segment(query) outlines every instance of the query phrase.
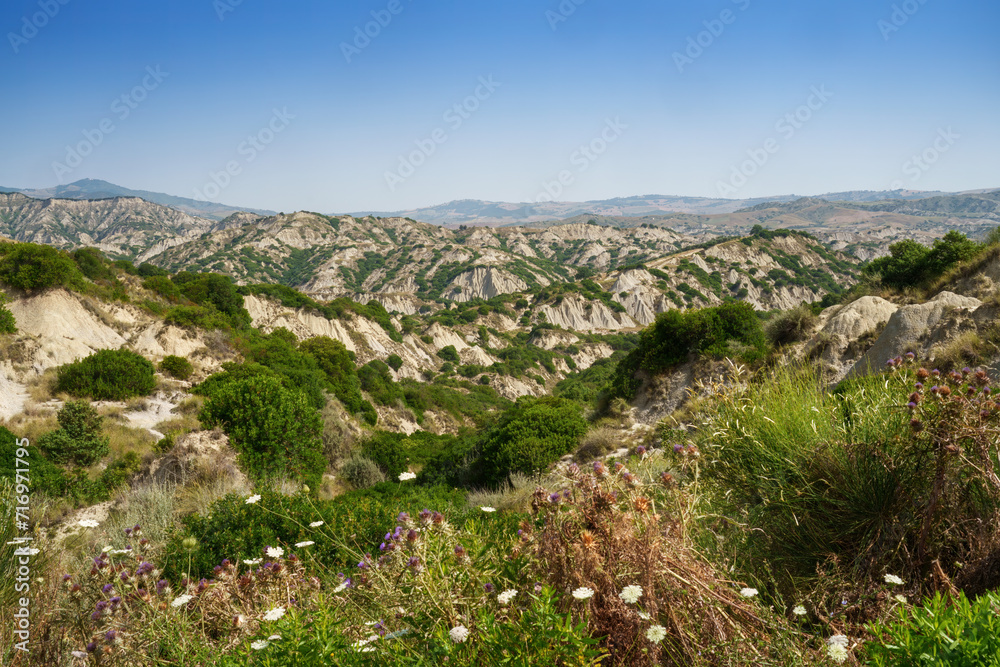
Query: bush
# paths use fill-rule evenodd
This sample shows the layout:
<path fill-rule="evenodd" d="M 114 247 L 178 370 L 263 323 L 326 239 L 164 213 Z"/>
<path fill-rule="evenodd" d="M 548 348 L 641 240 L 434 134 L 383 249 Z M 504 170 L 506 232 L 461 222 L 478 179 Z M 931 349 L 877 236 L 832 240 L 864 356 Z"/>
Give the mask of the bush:
<path fill-rule="evenodd" d="M 340 476 L 348 482 L 354 489 L 366 489 L 386 480 L 386 476 L 375 462 L 363 456 L 356 456 L 345 461 L 340 470 Z"/>
<path fill-rule="evenodd" d="M 480 458 L 476 465 L 478 476 L 481 483 L 494 487 L 504 484 L 512 473 L 530 474 L 544 470 L 562 456 L 575 450 L 580 438 L 587 432 L 587 423 L 581 415 L 579 405 L 571 401 L 552 397 L 537 398 L 523 397 L 502 415 L 497 425 L 485 432 L 477 444 Z"/>
<path fill-rule="evenodd" d="M 106 260 L 102 254 L 97 248 L 80 248 L 74 251 L 71 256 L 84 276 L 93 281 L 102 280 L 112 280 L 115 276 L 115 272 L 107 264 Z"/>
<path fill-rule="evenodd" d="M 392 354 L 387 358 L 386 362 L 394 371 L 398 371 L 403 365 L 403 361 L 401 357 L 397 354 Z"/>
<path fill-rule="evenodd" d="M 0 244 L 0 282 L 28 292 L 38 291 L 53 287 L 66 286 L 80 275 L 76 265 L 65 253 L 49 246 L 28 243 L 10 244 Z"/>
<path fill-rule="evenodd" d="M 574 460 L 578 463 L 584 463 L 604 456 L 614 450 L 620 442 L 620 435 L 616 430 L 606 427 L 598 427 L 586 434 L 579 448 L 574 455 Z"/>
<path fill-rule="evenodd" d="M 368 401 L 361 394 L 357 369 L 344 343 L 325 336 L 320 336 L 305 340 L 299 344 L 299 350 L 312 356 L 326 377 L 327 386 L 350 414 L 362 414 L 365 421 L 371 425 L 377 424 L 377 413 Z"/>
<path fill-rule="evenodd" d="M 817 317 L 810 304 L 803 303 L 795 308 L 777 314 L 768 321 L 765 327 L 767 337 L 771 344 L 775 346 L 787 345 L 804 339 L 817 321 Z"/>
<path fill-rule="evenodd" d="M 326 464 L 322 454 L 322 423 L 318 411 L 310 405 L 304 394 L 286 389 L 277 377 L 260 374 L 222 384 L 211 392 L 199 416 L 206 428 L 220 427 L 229 436 L 231 444 L 239 453 L 241 462 L 252 477 L 264 479 L 286 475 L 318 489 Z"/>
<path fill-rule="evenodd" d="M 454 345 L 449 345 L 444 347 L 437 352 L 438 357 L 447 362 L 451 362 L 456 364 L 460 363 L 460 357 Z"/>
<path fill-rule="evenodd" d="M 188 360 L 183 357 L 172 355 L 168 355 L 161 361 L 160 366 L 161 371 L 181 380 L 187 380 L 193 373 L 193 366 Z"/>
<path fill-rule="evenodd" d="M 37 445 L 51 461 L 61 464 L 73 463 L 82 466 L 88 466 L 107 456 L 109 452 L 109 439 L 100 435 L 103 419 L 87 401 L 68 401 L 56 415 L 61 428 L 45 434 L 39 438 Z"/>
<path fill-rule="evenodd" d="M 149 395 L 155 388 L 154 365 L 139 354 L 123 348 L 116 350 L 101 350 L 79 361 L 64 365 L 58 369 L 56 388 L 56 392 L 66 392 L 74 396 L 117 401 L 136 396 Z"/>
<path fill-rule="evenodd" d="M 986 667 L 1000 667 L 1000 615 L 996 612 L 1000 605 L 1000 593 L 992 592 L 971 601 L 963 594 L 953 597 L 935 593 L 934 597 L 924 601 L 921 607 L 908 608 L 904 603 L 899 606 L 897 618 L 890 622 L 874 624 L 870 629 L 882 641 L 868 641 L 863 645 L 873 667 L 936 665 L 974 665 Z"/>
<path fill-rule="evenodd" d="M 367 392 L 376 403 L 388 406 L 396 404 L 403 398 L 403 393 L 398 384 L 393 380 L 389 367 L 385 362 L 375 359 L 358 369 L 358 376 L 361 389 Z"/>
<path fill-rule="evenodd" d="M 16 320 L 11 312 L 5 305 L 8 301 L 8 297 L 4 293 L 0 292 L 0 334 L 12 334 L 17 332 Z"/>
<path fill-rule="evenodd" d="M 960 232 L 953 230 L 938 240 L 929 248 L 909 239 L 897 242 L 889 246 L 890 255 L 872 260 L 864 269 L 865 275 L 878 276 L 884 285 L 900 289 L 917 286 L 941 275 L 948 269 L 959 262 L 970 259 L 977 254 L 981 246 L 970 240 Z"/>

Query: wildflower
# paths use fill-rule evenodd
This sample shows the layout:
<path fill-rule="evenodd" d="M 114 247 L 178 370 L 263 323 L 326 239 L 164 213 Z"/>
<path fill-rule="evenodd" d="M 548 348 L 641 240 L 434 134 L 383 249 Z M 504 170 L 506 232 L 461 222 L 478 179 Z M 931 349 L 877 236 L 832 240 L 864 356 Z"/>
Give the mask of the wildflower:
<path fill-rule="evenodd" d="M 243 560 L 243 563 L 249 566 L 259 565 L 262 561 L 261 557 L 256 559 L 247 559 Z"/>
<path fill-rule="evenodd" d="M 182 545 L 186 550 L 191 551 L 195 549 L 198 544 L 197 540 L 193 537 L 188 536 L 182 540 Z"/>
<path fill-rule="evenodd" d="M 458 625 L 450 630 L 449 633 L 450 637 L 454 643 L 460 643 L 465 642 L 469 634 L 469 630 L 463 625 Z"/>
<path fill-rule="evenodd" d="M 642 456 L 646 453 L 646 449 L 644 446 L 640 445 L 636 448 L 636 453 L 637 455 Z"/>
<path fill-rule="evenodd" d="M 804 616 L 807 612 L 803 605 L 796 605 L 792 610 L 792 614 L 799 616 Z"/>
<path fill-rule="evenodd" d="M 254 650 L 262 650 L 266 648 L 270 643 L 266 640 L 257 640 L 252 642 L 250 646 Z"/>
<path fill-rule="evenodd" d="M 674 479 L 672 475 L 666 472 L 662 472 L 660 477 L 663 484 L 669 487 L 673 483 Z"/>
<path fill-rule="evenodd" d="M 484 506 L 480 507 L 481 511 L 488 513 L 496 512 L 496 509 L 493 507 L 487 506 Z"/>
<path fill-rule="evenodd" d="M 416 478 L 416 474 L 412 472 L 407 471 L 402 473 L 398 476 L 399 481 L 407 481 L 412 480 Z"/>
<path fill-rule="evenodd" d="M 106 594 L 109 593 L 113 591 L 113 584 L 105 584 L 102 588 L 102 592 Z"/>
<path fill-rule="evenodd" d="M 295 544 L 296 548 L 302 548 L 310 546 L 316 543 L 312 541 L 304 541 Z"/>
<path fill-rule="evenodd" d="M 156 588 L 157 594 L 162 594 L 169 589 L 169 582 L 164 579 L 160 579 L 156 584 Z"/>
<path fill-rule="evenodd" d="M 99 522 L 95 520 L 89 519 L 79 520 L 78 525 L 87 528 L 95 528 L 99 526 Z"/>
<path fill-rule="evenodd" d="M 845 662 L 848 656 L 847 645 L 848 641 L 846 636 L 842 635 L 834 635 L 828 639 L 827 653 L 831 660 L 839 664 Z"/>
<path fill-rule="evenodd" d="M 549 495 L 549 502 L 553 504 L 558 504 L 561 499 L 561 493 L 555 492 Z"/>
<path fill-rule="evenodd" d="M 649 499 L 640 496 L 634 500 L 633 504 L 635 508 L 638 512 L 643 513 L 649 511 L 650 507 L 650 503 Z"/>
<path fill-rule="evenodd" d="M 278 607 L 274 608 L 265 613 L 263 620 L 268 621 L 274 621 L 278 620 L 282 618 L 286 612 L 285 607 Z"/>
<path fill-rule="evenodd" d="M 314 528 L 324 525 L 324 521 L 321 520 L 319 521 L 310 522 L 309 527 Z"/>
<path fill-rule="evenodd" d="M 420 520 L 424 523 L 430 523 L 432 516 L 432 512 L 428 509 L 425 508 L 419 512 L 418 516 Z"/>
<path fill-rule="evenodd" d="M 677 444 L 674 444 L 673 449 L 675 453 L 682 453 L 684 449 L 683 445 L 679 443 L 675 443 Z"/>
<path fill-rule="evenodd" d="M 640 619 L 647 621 L 651 620 L 651 616 L 647 613 L 641 610 L 637 612 L 637 613 Z"/>
<path fill-rule="evenodd" d="M 624 588 L 618 596 L 627 603 L 631 604 L 635 604 L 644 593 L 640 585 L 629 585 Z"/>
<path fill-rule="evenodd" d="M 604 475 L 606 471 L 604 466 L 601 461 L 594 461 L 593 468 L 594 474 L 600 477 Z"/>
<path fill-rule="evenodd" d="M 85 648 L 88 653 L 92 653 L 96 651 L 97 649 L 97 645 L 95 642 L 91 642 L 87 644 Z"/>
<path fill-rule="evenodd" d="M 460 544 L 454 547 L 454 553 L 457 558 L 461 559 L 465 557 L 466 551 L 464 547 Z"/>
<path fill-rule="evenodd" d="M 594 547 L 596 543 L 596 540 L 593 534 L 589 531 L 581 531 L 581 541 L 584 547 L 589 549 Z"/>
<path fill-rule="evenodd" d="M 185 594 L 177 597 L 171 602 L 171 606 L 175 607 L 180 607 L 187 604 L 189 601 L 193 599 L 193 596 Z"/>
<path fill-rule="evenodd" d="M 491 583 L 488 583 L 484 584 L 484 589 L 486 593 L 492 593 L 495 589 L 494 585 Z"/>
<path fill-rule="evenodd" d="M 504 605 L 508 604 L 517 594 L 518 591 L 513 589 L 508 589 L 502 593 L 497 596 L 499 602 Z"/>
<path fill-rule="evenodd" d="M 116 642 L 118 633 L 114 630 L 110 630 L 105 633 L 105 641 L 110 644 L 114 644 Z"/>
<path fill-rule="evenodd" d="M 249 497 L 245 500 L 245 504 L 255 504 L 261 500 L 261 495 L 257 494 L 259 495 L 253 495 Z"/>
<path fill-rule="evenodd" d="M 660 643 L 666 636 L 666 631 L 664 627 L 660 625 L 654 625 L 646 630 L 646 638 L 653 643 L 656 644 Z"/>
<path fill-rule="evenodd" d="M 755 597 L 758 593 L 758 589 L 748 587 L 741 589 L 740 593 L 743 597 L 750 598 Z"/>
<path fill-rule="evenodd" d="M 273 558 L 281 558 L 284 554 L 284 549 L 280 547 L 272 547 L 268 546 L 265 551 L 267 556 Z"/>
<path fill-rule="evenodd" d="M 334 593 L 339 593 L 345 590 L 350 587 L 351 583 L 351 579 L 346 579 L 334 589 Z"/>
<path fill-rule="evenodd" d="M 397 518 L 397 522 L 402 524 L 408 522 L 410 518 L 407 512 L 400 512 Z"/>
<path fill-rule="evenodd" d="M 277 641 L 282 639 L 281 635 L 275 634 L 274 634 L 266 638 L 270 641 Z"/>
<path fill-rule="evenodd" d="M 585 600 L 591 598 L 594 594 L 593 588 L 585 587 L 579 587 L 572 592 L 573 597 L 578 600 Z"/>
<path fill-rule="evenodd" d="M 896 585 L 901 585 L 904 583 L 902 579 L 896 575 L 890 574 L 886 574 L 884 577 L 885 582 L 889 584 Z"/>
<path fill-rule="evenodd" d="M 901 604 L 905 604 L 908 602 L 907 601 L 906 597 L 900 594 L 894 595 L 894 599 Z"/>

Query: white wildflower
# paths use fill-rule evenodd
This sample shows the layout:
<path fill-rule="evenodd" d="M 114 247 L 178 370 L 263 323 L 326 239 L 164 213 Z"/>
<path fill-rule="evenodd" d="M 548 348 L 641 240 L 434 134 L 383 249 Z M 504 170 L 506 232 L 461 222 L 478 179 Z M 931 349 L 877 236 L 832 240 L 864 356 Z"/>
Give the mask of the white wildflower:
<path fill-rule="evenodd" d="M 349 587 L 349 580 L 345 580 L 334 589 L 333 593 L 339 593 L 341 592 Z"/>
<path fill-rule="evenodd" d="M 259 565 L 262 561 L 261 557 L 256 559 L 247 559 L 243 560 L 243 563 L 249 566 Z"/>
<path fill-rule="evenodd" d="M 594 595 L 594 591 L 588 587 L 579 587 L 572 592 L 573 597 L 578 600 L 585 600 L 590 598 Z"/>
<path fill-rule="evenodd" d="M 848 654 L 847 648 L 845 646 L 838 644 L 830 644 L 827 648 L 827 653 L 831 660 L 839 664 L 843 663 L 847 660 Z"/>
<path fill-rule="evenodd" d="M 268 646 L 269 642 L 266 640 L 256 640 L 250 644 L 252 649 L 257 650 L 262 650 Z"/>
<path fill-rule="evenodd" d="M 792 608 L 792 613 L 798 616 L 803 616 L 807 614 L 807 611 L 803 605 L 799 605 Z"/>
<path fill-rule="evenodd" d="M 637 613 L 640 618 L 641 619 L 647 621 L 651 620 L 651 616 L 647 613 L 641 610 L 637 612 Z"/>
<path fill-rule="evenodd" d="M 894 599 L 901 604 L 906 604 L 907 602 L 907 598 L 900 594 L 894 595 Z"/>
<path fill-rule="evenodd" d="M 469 630 L 463 625 L 458 625 L 450 630 L 449 633 L 450 637 L 454 643 L 460 643 L 465 642 L 469 634 Z"/>
<path fill-rule="evenodd" d="M 666 631 L 664 627 L 660 625 L 652 625 L 646 632 L 646 638 L 653 643 L 656 644 L 660 643 L 666 636 Z"/>
<path fill-rule="evenodd" d="M 741 589 L 740 593 L 743 597 L 750 598 L 754 597 L 754 596 L 758 595 L 758 589 L 748 587 Z"/>
<path fill-rule="evenodd" d="M 890 574 L 886 574 L 884 577 L 885 582 L 892 585 L 901 585 L 904 583 L 902 579 L 896 575 Z"/>
<path fill-rule="evenodd" d="M 294 544 L 298 548 L 302 548 L 310 546 L 316 543 L 313 541 L 304 541 Z"/>
<path fill-rule="evenodd" d="M 284 549 L 280 547 L 268 547 L 265 552 L 268 557 L 275 558 L 281 558 L 284 554 Z"/>
<path fill-rule="evenodd" d="M 487 506 L 482 506 L 480 507 L 481 511 L 489 513 L 495 512 L 497 510 L 493 507 Z"/>
<path fill-rule="evenodd" d="M 269 642 L 270 641 L 277 641 L 282 639 L 281 635 L 275 634 L 274 634 L 268 637 Z"/>
<path fill-rule="evenodd" d="M 619 595 L 621 599 L 630 604 L 635 604 L 644 593 L 640 585 L 629 585 L 624 588 Z"/>
<path fill-rule="evenodd" d="M 268 621 L 275 621 L 280 619 L 284 616 L 286 612 L 285 607 L 278 607 L 274 608 L 265 613 L 263 620 Z"/>
<path fill-rule="evenodd" d="M 259 495 L 253 495 L 249 497 L 245 500 L 245 504 L 255 504 L 261 500 L 261 495 L 257 494 Z"/>
<path fill-rule="evenodd" d="M 190 595 L 181 595 L 174 599 L 170 604 L 174 607 L 180 607 L 186 604 L 194 597 Z"/>
<path fill-rule="evenodd" d="M 513 589 L 509 589 L 496 596 L 499 602 L 504 605 L 508 604 L 517 594 L 518 591 Z"/>
<path fill-rule="evenodd" d="M 309 527 L 314 528 L 324 525 L 324 521 L 321 520 L 319 521 L 310 522 Z"/>
<path fill-rule="evenodd" d="M 78 525 L 87 528 L 97 528 L 100 524 L 96 520 L 90 519 L 79 520 Z"/>
<path fill-rule="evenodd" d="M 407 481 L 412 480 L 416 478 L 416 474 L 412 472 L 407 471 L 402 473 L 398 476 L 399 481 Z"/>

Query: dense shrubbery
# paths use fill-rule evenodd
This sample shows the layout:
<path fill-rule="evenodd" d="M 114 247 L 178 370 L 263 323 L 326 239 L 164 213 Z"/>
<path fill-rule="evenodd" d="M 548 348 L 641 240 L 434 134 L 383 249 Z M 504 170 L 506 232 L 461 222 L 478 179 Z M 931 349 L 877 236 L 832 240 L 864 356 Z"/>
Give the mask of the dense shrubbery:
<path fill-rule="evenodd" d="M 299 480 L 317 489 L 326 466 L 321 443 L 322 422 L 317 409 L 309 404 L 304 394 L 286 389 L 278 378 L 263 373 L 228 382 L 223 382 L 212 388 L 199 418 L 206 427 L 220 427 L 229 437 L 247 471 L 256 479 L 273 479 L 284 475 Z"/>
<path fill-rule="evenodd" d="M 581 415 L 579 405 L 571 401 L 552 397 L 539 398 L 522 397 L 501 416 L 497 424 L 485 432 L 477 443 L 479 459 L 474 465 L 476 477 L 484 485 L 495 486 L 505 483 L 512 473 L 529 474 L 544 470 L 562 456 L 575 450 L 580 439 L 587 430 L 587 423 Z"/>
<path fill-rule="evenodd" d="M 92 398 L 98 400 L 124 400 L 130 397 L 148 395 L 154 390 L 156 382 L 154 376 L 155 370 L 153 364 L 139 354 L 123 348 L 118 350 L 101 350 L 79 361 L 64 365 L 58 369 L 57 380 L 55 388 L 56 392 L 66 392 L 75 396 Z"/>
<path fill-rule="evenodd" d="M 109 440 L 100 434 L 103 419 L 87 401 L 68 401 L 60 410 L 57 415 L 60 426 L 57 430 L 44 434 L 36 444 L 54 463 L 88 466 L 105 457 L 109 452 Z"/>
<path fill-rule="evenodd" d="M 655 322 L 641 332 L 639 345 L 620 362 L 610 385 L 610 395 L 631 399 L 638 387 L 637 372 L 657 373 L 685 361 L 694 353 L 715 357 L 734 355 L 748 361 L 759 359 L 766 352 L 767 342 L 759 320 L 751 306 L 741 301 L 698 310 L 686 311 L 670 310 L 657 316 Z"/>
<path fill-rule="evenodd" d="M 5 305 L 8 301 L 8 296 L 0 291 L 0 335 L 16 333 L 17 329 L 16 321 L 12 313 Z"/>
<path fill-rule="evenodd" d="M 170 375 L 175 378 L 182 380 L 188 379 L 193 373 L 193 365 L 186 358 L 175 355 L 168 355 L 160 362 L 160 370 Z"/>
<path fill-rule="evenodd" d="M 863 269 L 866 275 L 879 277 L 882 284 L 900 289 L 918 286 L 940 275 L 959 262 L 972 258 L 981 249 L 980 245 L 970 240 L 963 233 L 953 230 L 937 241 L 930 248 L 908 239 L 889 245 L 890 255 L 873 260 Z"/>
<path fill-rule="evenodd" d="M 1 243 L 0 248 L 0 282 L 28 292 L 38 291 L 53 287 L 66 286 L 79 278 L 79 271 L 75 263 L 66 253 L 49 246 L 26 243 Z"/>
<path fill-rule="evenodd" d="M 766 324 L 764 328 L 769 342 L 775 346 L 785 345 L 803 340 L 815 324 L 817 320 L 817 316 L 810 304 L 804 303 L 792 309 L 774 315 Z"/>
<path fill-rule="evenodd" d="M 351 414 L 360 414 L 369 425 L 375 425 L 377 421 L 377 413 L 371 405 L 360 393 L 360 383 L 357 370 L 349 352 L 342 342 L 324 336 L 304 340 L 299 346 L 299 350 L 312 356 L 325 376 L 327 387 Z"/>
<path fill-rule="evenodd" d="M 364 456 L 355 455 L 345 461 L 339 470 L 340 477 L 345 480 L 355 489 L 366 489 L 386 480 L 385 474 L 374 461 Z"/>

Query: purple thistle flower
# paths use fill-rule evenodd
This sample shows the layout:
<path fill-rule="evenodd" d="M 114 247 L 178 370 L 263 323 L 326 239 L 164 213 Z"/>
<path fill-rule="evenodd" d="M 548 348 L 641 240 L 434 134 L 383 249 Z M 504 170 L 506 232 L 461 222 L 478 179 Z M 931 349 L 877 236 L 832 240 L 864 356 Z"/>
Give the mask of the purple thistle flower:
<path fill-rule="evenodd" d="M 409 522 L 410 518 L 407 512 L 400 512 L 397 518 L 397 522 L 400 523 L 404 523 Z"/>
<path fill-rule="evenodd" d="M 102 586 L 102 592 L 106 594 L 112 592 L 113 590 L 113 585 L 109 583 Z"/>
<path fill-rule="evenodd" d="M 464 547 L 460 544 L 454 547 L 454 552 L 457 558 L 462 558 L 466 555 L 466 551 Z"/>
<path fill-rule="evenodd" d="M 118 634 L 116 630 L 110 630 L 105 633 L 105 641 L 110 644 L 114 644 L 117 638 L 117 634 Z"/>
<path fill-rule="evenodd" d="M 637 455 L 641 456 L 645 454 L 646 453 L 646 449 L 643 445 L 639 445 L 636 449 L 636 451 Z"/>
<path fill-rule="evenodd" d="M 674 453 L 681 453 L 684 449 L 683 445 L 679 443 L 678 443 L 673 446 Z"/>
<path fill-rule="evenodd" d="M 558 504 L 561 498 L 561 494 L 557 492 L 556 492 L 549 494 L 549 499 L 550 503 L 557 504 Z"/>
<path fill-rule="evenodd" d="M 86 645 L 86 648 L 87 652 L 92 653 L 96 651 L 97 650 L 97 646 L 95 642 L 91 642 Z"/>
<path fill-rule="evenodd" d="M 423 509 L 418 516 L 422 522 L 427 523 L 430 521 L 432 515 L 431 511 L 427 509 Z"/>
<path fill-rule="evenodd" d="M 487 583 L 484 585 L 484 589 L 486 593 L 493 593 L 495 590 L 495 586 L 491 583 Z"/>
<path fill-rule="evenodd" d="M 408 559 L 407 565 L 408 567 L 415 568 L 419 567 L 420 563 L 420 559 L 416 556 L 413 556 Z"/>

